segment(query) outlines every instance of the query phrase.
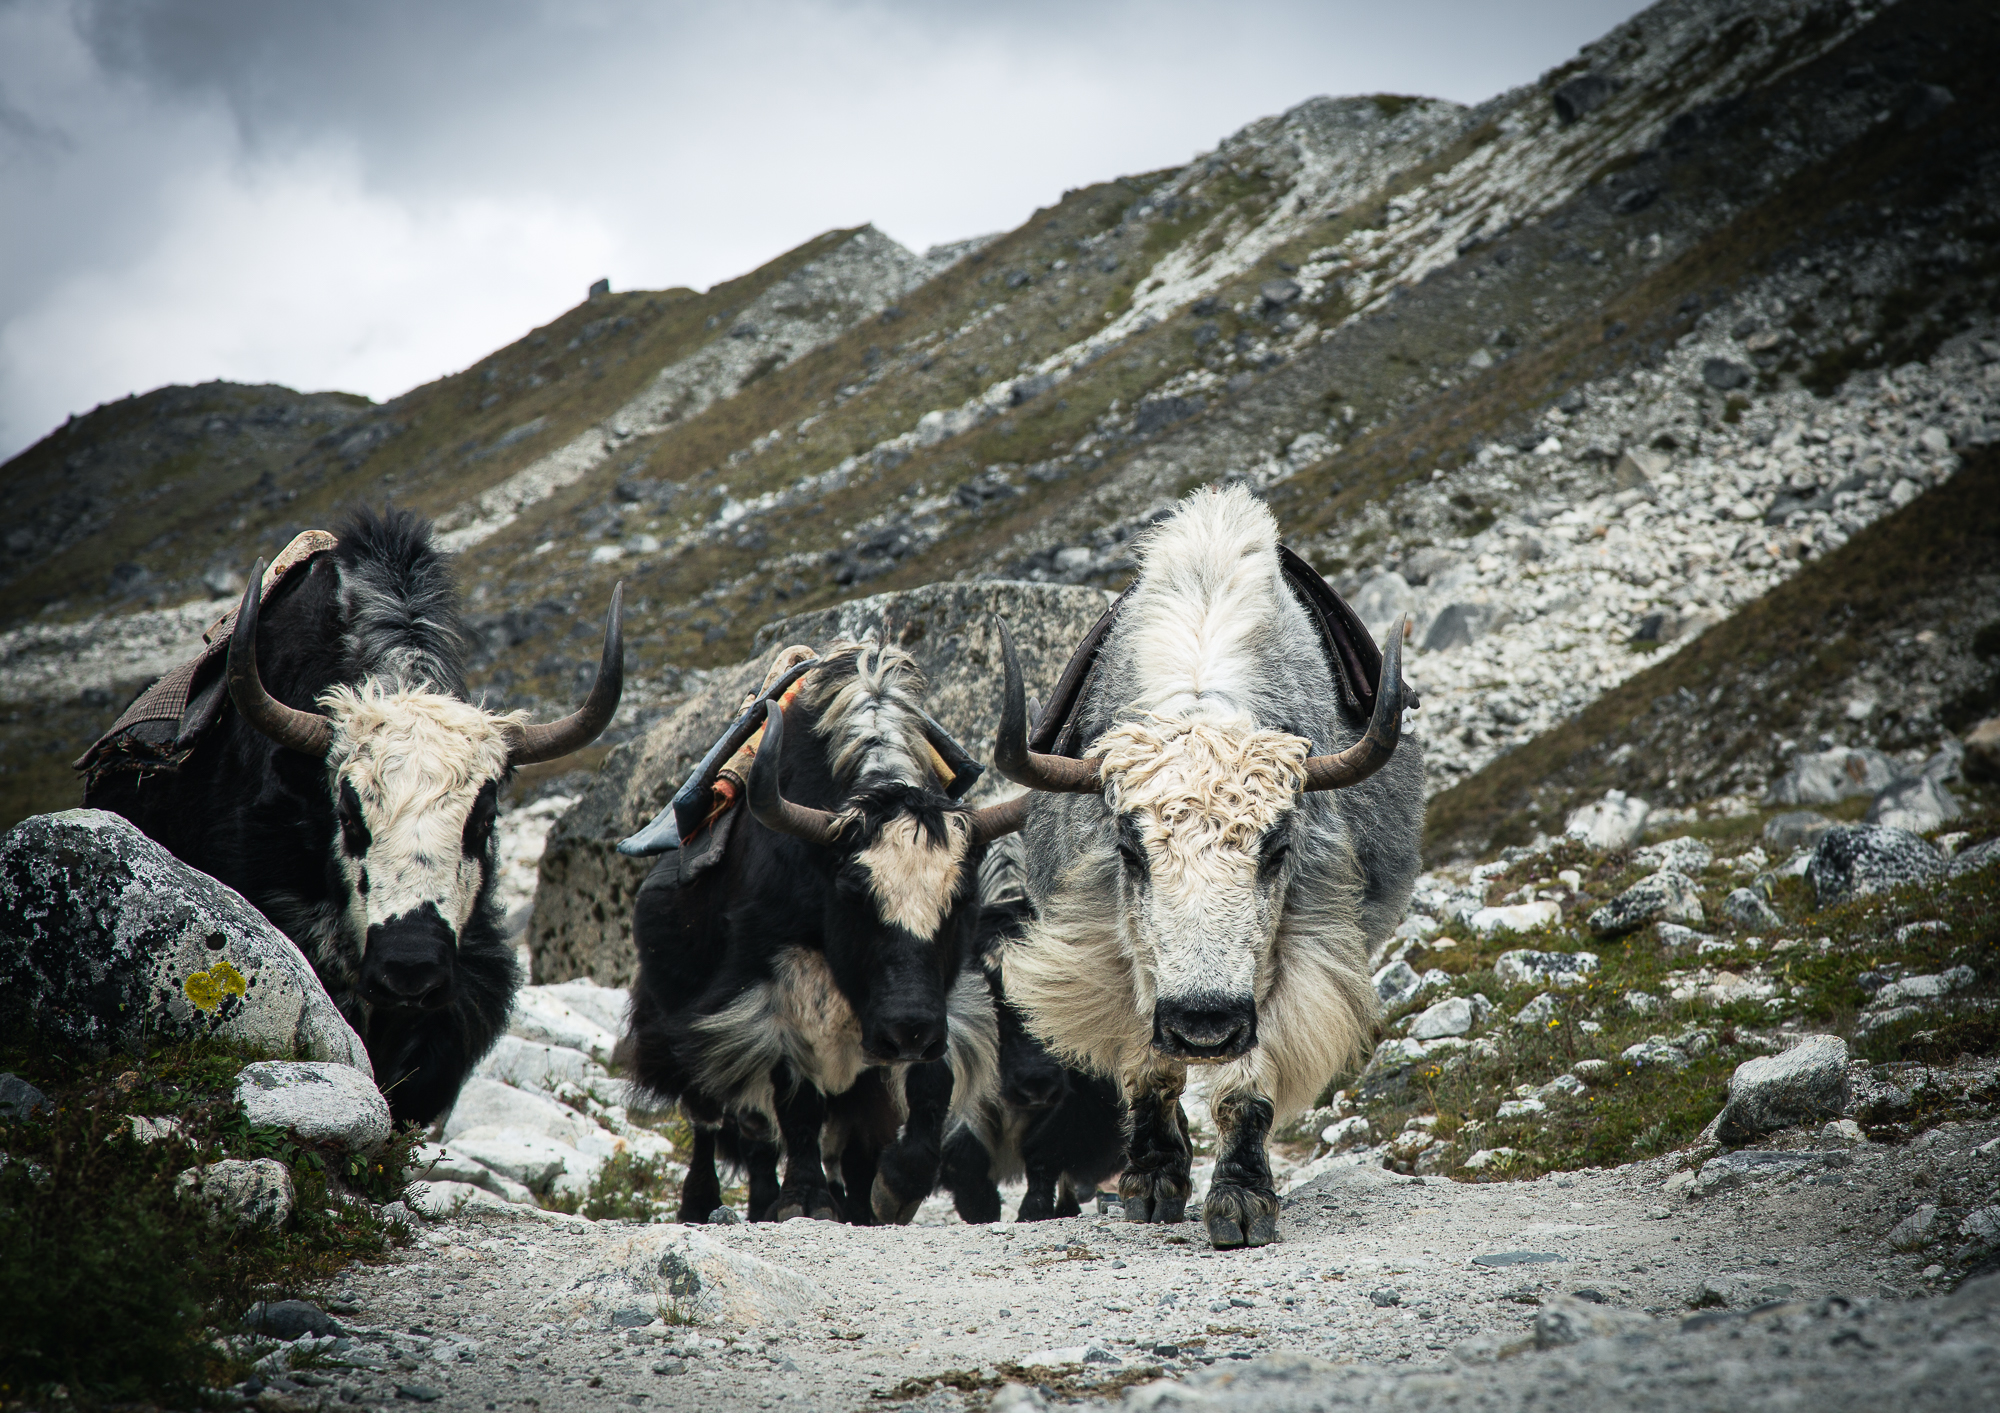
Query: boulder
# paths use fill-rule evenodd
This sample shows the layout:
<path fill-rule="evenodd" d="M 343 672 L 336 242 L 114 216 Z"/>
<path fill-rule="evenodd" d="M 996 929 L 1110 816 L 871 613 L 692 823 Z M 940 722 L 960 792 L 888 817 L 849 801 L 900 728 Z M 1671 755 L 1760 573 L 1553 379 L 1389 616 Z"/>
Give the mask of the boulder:
<path fill-rule="evenodd" d="M 1893 783 L 1876 796 L 1865 817 L 1867 822 L 1919 833 L 1929 832 L 1958 817 L 1963 811 L 1958 802 L 1938 780 L 1927 774 Z"/>
<path fill-rule="evenodd" d="M 1936 1204 L 1921 1205 L 1893 1227 L 1888 1235 L 1888 1243 L 1894 1250 L 1908 1252 L 1920 1250 L 1942 1235 Z"/>
<path fill-rule="evenodd" d="M 1955 878 L 2000 862 L 2000 837 L 1966 850 L 1952 858 L 1948 866 L 1950 876 Z"/>
<path fill-rule="evenodd" d="M 1414 615 L 1418 607 L 1418 599 L 1409 582 L 1400 573 L 1385 571 L 1368 579 L 1356 593 L 1351 605 L 1367 627 L 1371 641 L 1381 642 L 1392 625 L 1401 621 L 1405 615 Z"/>
<path fill-rule="evenodd" d="M 1404 961 L 1398 959 L 1373 975 L 1372 982 L 1381 1004 L 1386 1008 L 1392 1008 L 1403 1004 L 1415 997 L 1422 988 L 1423 982 L 1418 973 Z"/>
<path fill-rule="evenodd" d="M 2000 782 L 2000 717 L 1992 717 L 1978 722 L 1962 738 L 1964 753 L 1961 769 L 1965 779 L 1983 782 Z"/>
<path fill-rule="evenodd" d="M 616 1034 L 571 1006 L 550 987 L 524 987 L 516 996 L 514 1009 L 509 1021 L 509 1033 L 514 1037 L 534 1043 L 571 1049 L 600 1062 L 608 1060 L 616 1043 Z"/>
<path fill-rule="evenodd" d="M 1687 1065 L 1689 1057 L 1686 1051 L 1663 1036 L 1651 1036 L 1644 1041 L 1633 1044 L 1621 1052 L 1620 1058 L 1637 1069 L 1680 1069 Z"/>
<path fill-rule="evenodd" d="M 581 1086 L 609 1078 L 606 1069 L 581 1050 L 559 1045 L 541 1044 L 511 1035 L 501 1036 L 495 1046 L 476 1067 L 474 1073 L 519 1088 L 536 1091 L 552 1091 L 563 1085 Z"/>
<path fill-rule="evenodd" d="M 626 987 L 601 985 L 587 977 L 580 977 L 568 982 L 531 989 L 546 993 L 612 1035 L 621 1035 L 626 1028 L 630 1006 L 630 993 Z"/>
<path fill-rule="evenodd" d="M 1719 908 L 1723 916 L 1743 930 L 1771 930 L 1783 925 L 1782 919 L 1764 898 L 1752 888 L 1744 887 L 1730 891 Z"/>
<path fill-rule="evenodd" d="M 563 983 L 586 975 L 601 983 L 627 985 L 637 970 L 629 926 L 636 891 L 654 861 L 617 855 L 615 845 L 654 817 L 735 716 L 745 696 L 760 685 L 772 654 L 792 642 L 824 646 L 836 639 L 862 637 L 891 622 L 895 641 L 911 652 L 931 684 L 926 707 L 969 750 L 983 759 L 998 721 L 1001 673 L 990 615 L 1004 616 L 1021 657 L 1029 694 L 1045 702 L 1072 652 L 1111 600 L 1103 591 L 1082 587 L 982 580 L 942 583 L 863 599 L 786 619 L 759 631 L 755 655 L 745 662 L 712 671 L 702 685 L 637 738 L 615 748 L 572 808 L 552 828 L 540 865 L 538 893 L 528 938 L 534 981 Z M 996 803 L 1014 790 L 991 771 L 967 797 L 972 804 Z"/>
<path fill-rule="evenodd" d="M 251 1123 L 286 1129 L 309 1142 L 334 1141 L 354 1152 L 373 1152 L 386 1142 L 392 1129 L 388 1106 L 371 1079 L 350 1066 L 323 1062 L 270 1061 L 247 1064 L 236 1076 L 235 1099 Z"/>
<path fill-rule="evenodd" d="M 1600 802 L 1582 807 L 1570 813 L 1565 825 L 1565 835 L 1579 839 L 1594 849 L 1616 851 L 1631 847 L 1640 837 L 1652 808 L 1647 802 L 1617 790 L 1609 790 Z"/>
<path fill-rule="evenodd" d="M 38 1034 L 49 1041 L 94 1049 L 174 1036 L 208 1036 L 272 1053 L 342 1064 L 374 1077 L 366 1050 L 295 945 L 235 891 L 178 861 L 121 817 L 100 811 L 76 810 L 29 818 L 0 837 L 0 1020 L 0 1032 Z"/>
<path fill-rule="evenodd" d="M 285 1225 L 295 1204 L 296 1194 L 288 1167 L 275 1159 L 228 1159 L 186 1170 L 177 1177 L 176 1188 L 206 1205 L 218 1221 L 243 1229 L 276 1229 Z"/>
<path fill-rule="evenodd" d="M 36 1087 L 12 1073 L 0 1073 L 0 1122 L 23 1120 L 38 1112 L 47 1116 L 54 1112 L 46 1096 Z"/>
<path fill-rule="evenodd" d="M 1686 875 L 1670 869 L 1663 869 L 1635 883 L 1610 902 L 1590 913 L 1589 925 L 1599 936 L 1614 937 L 1634 932 L 1649 922 L 1668 921 L 1694 926 L 1704 922 L 1704 914 L 1697 887 Z"/>
<path fill-rule="evenodd" d="M 452 1180 L 423 1180 L 410 1183 L 401 1202 L 411 1214 L 432 1221 L 448 1220 L 470 1205 L 486 1205 L 501 1209 L 516 1205 L 480 1186 Z"/>
<path fill-rule="evenodd" d="M 1847 1041 L 1835 1035 L 1808 1036 L 1781 1054 L 1757 1057 L 1738 1066 L 1729 1082 L 1729 1097 L 1719 1117 L 1715 1134 L 1725 1143 L 1744 1143 L 1762 1134 L 1799 1124 L 1839 1117 L 1849 1100 Z"/>
<path fill-rule="evenodd" d="M 250 1333 L 285 1341 L 292 1341 L 306 1335 L 319 1336 L 338 1336 L 346 1332 L 338 1322 L 309 1301 L 290 1299 L 273 1301 L 259 1301 L 249 1307 L 242 1319 L 243 1328 Z"/>
<path fill-rule="evenodd" d="M 570 1285 L 544 1305 L 563 1324 L 582 1319 L 608 1329 L 620 1309 L 668 1309 L 683 1323 L 719 1324 L 777 1330 L 789 1320 L 802 1324 L 818 1320 L 830 1297 L 811 1280 L 773 1262 L 766 1261 L 688 1228 L 655 1226 L 601 1248 Z"/>
<path fill-rule="evenodd" d="M 1816 844 L 1805 870 L 1806 881 L 1813 887 L 1819 906 L 1826 907 L 1880 891 L 1939 877 L 1945 870 L 1944 859 L 1936 847 L 1909 831 L 1878 825 L 1866 824 L 1831 828 Z"/>
<path fill-rule="evenodd" d="M 1795 810 L 1780 813 L 1767 820 L 1762 831 L 1763 840 L 1779 855 L 1789 854 L 1793 850 L 1814 844 L 1828 829 L 1834 827 L 1835 821 L 1815 811 Z"/>
<path fill-rule="evenodd" d="M 1462 1036 L 1471 1029 L 1477 1017 L 1472 1000 L 1461 997 L 1452 997 L 1435 1004 L 1416 1016 L 1409 1031 L 1410 1038 L 1420 1041 L 1427 1041 L 1446 1036 Z"/>
<path fill-rule="evenodd" d="M 481 1188 L 509 1203 L 531 1205 L 535 1202 L 533 1193 L 527 1186 L 450 1147 L 428 1143 L 419 1146 L 414 1155 L 411 1171 L 415 1181 L 439 1183 L 462 1183 Z"/>
<path fill-rule="evenodd" d="M 1498 931 L 1524 933 L 1555 925 L 1561 921 L 1561 907 L 1552 900 L 1539 900 L 1534 902 L 1478 909 L 1467 920 L 1469 927 L 1482 935 L 1491 935 Z"/>
<path fill-rule="evenodd" d="M 1878 750 L 1843 748 L 1814 753 L 1802 753 L 1795 757 L 1793 767 L 1771 785 L 1765 802 L 1780 805 L 1828 805 L 1847 798 L 1876 795 L 1900 778 L 1902 772 L 1891 758 Z"/>
<path fill-rule="evenodd" d="M 1495 976 L 1506 986 L 1542 986 L 1573 987 L 1585 984 L 1590 974 L 1597 970 L 1600 958 L 1593 952 L 1561 953 L 1522 949 L 1505 952 L 1494 963 Z"/>

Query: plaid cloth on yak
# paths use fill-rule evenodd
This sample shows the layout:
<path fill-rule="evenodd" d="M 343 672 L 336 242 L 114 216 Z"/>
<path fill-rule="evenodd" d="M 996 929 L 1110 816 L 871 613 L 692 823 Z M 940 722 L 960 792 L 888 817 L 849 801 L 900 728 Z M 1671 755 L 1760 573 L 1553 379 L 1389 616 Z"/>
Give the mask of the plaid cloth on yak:
<path fill-rule="evenodd" d="M 220 715 L 227 693 L 224 665 L 239 609 L 234 605 L 203 633 L 204 649 L 195 657 L 161 676 L 124 711 L 115 723 L 72 766 L 87 773 L 92 780 L 107 770 L 169 770 L 181 765 Z M 260 603 L 267 603 L 284 580 L 319 554 L 333 550 L 339 542 L 327 531 L 307 530 L 296 536 L 266 569 L 260 588 Z"/>

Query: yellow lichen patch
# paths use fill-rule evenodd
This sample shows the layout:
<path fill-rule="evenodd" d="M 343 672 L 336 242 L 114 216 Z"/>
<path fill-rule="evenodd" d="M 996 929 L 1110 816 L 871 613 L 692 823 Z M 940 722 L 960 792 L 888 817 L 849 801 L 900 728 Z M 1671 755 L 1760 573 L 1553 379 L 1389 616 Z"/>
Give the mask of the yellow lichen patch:
<path fill-rule="evenodd" d="M 197 1009 L 206 1013 L 218 1009 L 228 996 L 244 997 L 247 992 L 247 980 L 229 961 L 222 960 L 205 970 L 197 971 L 188 976 L 184 983 L 184 990 Z"/>

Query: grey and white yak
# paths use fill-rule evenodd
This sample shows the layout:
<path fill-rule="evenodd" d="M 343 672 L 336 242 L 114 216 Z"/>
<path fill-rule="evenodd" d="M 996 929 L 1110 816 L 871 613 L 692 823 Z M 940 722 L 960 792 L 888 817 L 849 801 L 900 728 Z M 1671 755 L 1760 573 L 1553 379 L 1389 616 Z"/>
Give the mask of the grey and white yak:
<path fill-rule="evenodd" d="M 333 536 L 308 531 L 282 557 L 288 570 L 266 585 L 260 560 L 232 625 L 208 654 L 178 672 L 180 724 L 133 709 L 78 764 L 89 772 L 85 804 L 121 814 L 183 861 L 236 889 L 297 944 L 364 1043 L 394 1119 L 427 1124 L 450 1109 L 471 1069 L 504 1029 L 521 976 L 500 928 L 494 831 L 500 792 L 517 767 L 574 753 L 601 733 L 613 717 L 622 688 L 621 591 L 614 591 L 597 679 L 579 710 L 549 725 L 491 713 L 467 700 L 463 659 L 468 636 L 445 554 L 434 544 L 429 522 L 409 512 L 358 511 Z"/>
<path fill-rule="evenodd" d="M 753 1220 L 803 1217 L 906 1223 L 936 1184 L 944 1128 L 953 1111 L 993 1088 L 996 1043 L 992 1008 L 973 959 L 978 864 L 990 840 L 1019 826 L 1021 802 L 974 811 L 956 799 L 979 771 L 922 708 L 922 676 L 903 650 L 869 643 L 843 645 L 769 683 L 665 812 L 624 846 L 632 854 L 669 848 L 638 892 L 633 923 L 639 963 L 629 1033 L 620 1049 L 640 1086 L 681 1106 L 695 1129 L 680 1218 L 703 1223 L 720 1203 L 717 1153 L 747 1169 Z M 745 788 L 749 812 L 712 813 L 713 762 L 754 745 Z M 674 811 L 691 803 L 685 838 Z"/>
<path fill-rule="evenodd" d="M 1128 1220 L 1181 1221 L 1190 1195 L 1191 1152 L 1181 1098 L 1190 1064 L 1213 1066 L 1209 1095 L 1220 1147 L 1201 1216 L 1214 1246 L 1264 1245 L 1276 1239 L 1278 1206 L 1265 1145 L 1274 1119 L 1300 1110 L 1365 1054 L 1378 1012 L 1367 959 L 1402 917 L 1419 869 L 1424 775 L 1416 742 L 1399 743 L 1408 690 L 1400 679 L 1400 626 L 1377 657 L 1359 622 L 1306 564 L 1279 546 L 1274 518 L 1241 488 L 1194 493 L 1144 541 L 1138 576 L 1065 675 L 1030 747 L 1021 670 L 1002 628 L 1007 687 L 994 764 L 1036 793 L 1023 827 L 1032 921 L 1004 958 L 1005 991 L 1038 1036 L 1067 1061 L 1122 1082 L 1132 1118 L 1121 1192 Z"/>

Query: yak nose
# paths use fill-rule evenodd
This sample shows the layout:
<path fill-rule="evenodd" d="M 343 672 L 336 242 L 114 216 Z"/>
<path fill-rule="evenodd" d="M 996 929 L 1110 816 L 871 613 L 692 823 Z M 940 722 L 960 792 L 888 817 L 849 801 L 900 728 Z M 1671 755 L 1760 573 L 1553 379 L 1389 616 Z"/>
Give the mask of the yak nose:
<path fill-rule="evenodd" d="M 453 933 L 434 908 L 427 904 L 423 911 L 369 927 L 362 988 L 371 1004 L 397 1009 L 433 1010 L 443 1006 L 449 997 L 452 975 Z"/>
<path fill-rule="evenodd" d="M 880 1017 L 873 1027 L 867 1047 L 873 1057 L 893 1061 L 932 1061 L 941 1058 L 945 1051 L 945 1025 L 942 1017 L 926 1015 Z"/>
<path fill-rule="evenodd" d="M 1154 1047 L 1169 1056 L 1198 1059 L 1229 1059 L 1247 1052 L 1255 1043 L 1255 1003 L 1221 998 L 1199 998 L 1186 1001 L 1159 1000 L 1155 1009 Z"/>
<path fill-rule="evenodd" d="M 1004 1086 L 1006 1102 L 1018 1108 L 1036 1110 L 1052 1108 L 1062 1099 L 1065 1086 L 1061 1071 L 1051 1071 L 1007 1074 Z"/>

